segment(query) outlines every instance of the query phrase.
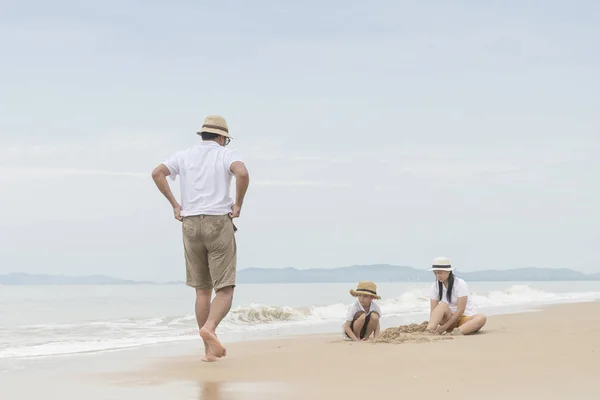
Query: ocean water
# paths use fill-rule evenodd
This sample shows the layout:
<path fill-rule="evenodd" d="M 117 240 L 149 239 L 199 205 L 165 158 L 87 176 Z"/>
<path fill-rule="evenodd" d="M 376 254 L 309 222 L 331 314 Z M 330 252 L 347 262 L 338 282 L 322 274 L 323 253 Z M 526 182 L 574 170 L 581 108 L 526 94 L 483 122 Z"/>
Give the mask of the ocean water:
<path fill-rule="evenodd" d="M 172 342 L 198 340 L 198 331 L 193 313 L 194 291 L 182 284 L 175 285 L 89 286 L 0 286 L 0 309 L 2 313 L 0 325 L 0 370 L 18 366 L 20 360 L 60 357 L 69 357 L 97 352 L 115 351 Z M 218 332 L 224 341 L 237 341 L 316 333 L 339 332 L 347 309 L 354 299 L 347 293 L 356 283 L 336 284 L 244 284 L 237 287 L 231 312 L 219 327 Z M 491 315 L 513 312 L 530 311 L 547 304 L 594 301 L 600 299 L 600 282 L 470 282 L 469 286 L 478 311 Z M 395 325 L 426 320 L 429 308 L 428 291 L 432 283 L 382 283 L 377 286 L 382 299 L 378 301 L 383 313 L 382 328 Z"/>

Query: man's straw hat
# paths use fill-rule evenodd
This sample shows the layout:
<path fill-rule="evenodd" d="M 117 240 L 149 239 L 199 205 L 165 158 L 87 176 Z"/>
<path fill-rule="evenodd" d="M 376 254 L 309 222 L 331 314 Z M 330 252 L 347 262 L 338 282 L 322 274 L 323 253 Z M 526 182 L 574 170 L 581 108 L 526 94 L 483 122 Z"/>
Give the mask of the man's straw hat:
<path fill-rule="evenodd" d="M 453 271 L 454 269 L 451 264 L 451 262 L 448 258 L 442 257 L 436 257 L 432 262 L 432 267 L 428 270 L 431 271 L 441 270 L 444 271 Z"/>
<path fill-rule="evenodd" d="M 355 297 L 356 297 L 360 294 L 364 294 L 369 295 L 375 298 L 376 299 L 380 299 L 381 297 L 377 295 L 377 288 L 376 284 L 370 281 L 363 281 L 359 282 L 356 290 L 351 289 L 350 294 Z"/>
<path fill-rule="evenodd" d="M 225 119 L 221 116 L 217 115 L 210 115 L 206 117 L 204 122 L 201 128 L 197 133 L 199 135 L 203 132 L 211 133 L 231 138 L 229 134 L 228 126 Z"/>

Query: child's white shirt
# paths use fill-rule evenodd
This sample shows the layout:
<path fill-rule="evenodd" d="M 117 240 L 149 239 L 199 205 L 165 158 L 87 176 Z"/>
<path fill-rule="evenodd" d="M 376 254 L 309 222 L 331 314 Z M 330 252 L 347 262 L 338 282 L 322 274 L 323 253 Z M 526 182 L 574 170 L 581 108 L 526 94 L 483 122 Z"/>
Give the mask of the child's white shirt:
<path fill-rule="evenodd" d="M 380 308 L 378 304 L 374 301 L 372 301 L 368 312 L 367 312 L 357 299 L 349 308 L 346 317 L 346 321 L 352 321 L 357 312 L 363 312 L 367 315 L 373 312 L 378 313 L 380 317 L 382 317 L 382 313 Z M 344 329 L 345 322 L 342 326 L 342 330 L 345 335 L 345 327 Z"/>
<path fill-rule="evenodd" d="M 352 321 L 357 312 L 364 312 L 367 316 L 372 312 L 377 312 L 381 318 L 382 315 L 381 310 L 378 304 L 374 301 L 372 301 L 368 312 L 365 309 L 357 299 L 349 308 L 346 317 L 346 321 Z"/>

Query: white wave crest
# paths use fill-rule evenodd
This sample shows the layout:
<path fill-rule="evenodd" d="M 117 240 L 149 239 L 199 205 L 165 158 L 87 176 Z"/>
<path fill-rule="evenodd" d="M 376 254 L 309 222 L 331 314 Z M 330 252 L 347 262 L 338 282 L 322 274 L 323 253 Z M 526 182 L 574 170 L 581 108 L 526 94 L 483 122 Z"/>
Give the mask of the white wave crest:
<path fill-rule="evenodd" d="M 305 310 L 285 306 L 281 307 L 277 306 L 262 306 L 259 304 L 252 304 L 250 305 L 233 309 L 227 317 L 225 321 L 236 324 L 248 324 L 263 323 L 287 321 L 294 321 L 303 320 L 307 317 Z"/>
<path fill-rule="evenodd" d="M 198 338 L 198 328 L 193 314 L 145 318 L 137 318 L 57 324 L 27 325 L 8 327 L 0 327 L 0 359 L 9 358 L 38 357 L 113 350 L 159 343 L 194 339 Z M 286 306 L 251 304 L 232 309 L 219 328 L 222 332 L 247 333 L 252 331 L 275 330 L 286 327 L 315 326 L 342 322 L 353 299 L 349 297 L 348 302 L 340 302 L 323 306 L 316 306 L 305 308 L 297 308 Z M 512 306 L 591 301 L 600 299 L 600 292 L 550 293 L 535 289 L 527 285 L 514 285 L 502 290 L 496 290 L 485 293 L 472 292 L 472 299 L 478 309 L 489 309 Z M 409 290 L 394 297 L 377 301 L 385 317 L 406 316 L 429 313 L 429 294 L 430 286 L 424 285 Z"/>

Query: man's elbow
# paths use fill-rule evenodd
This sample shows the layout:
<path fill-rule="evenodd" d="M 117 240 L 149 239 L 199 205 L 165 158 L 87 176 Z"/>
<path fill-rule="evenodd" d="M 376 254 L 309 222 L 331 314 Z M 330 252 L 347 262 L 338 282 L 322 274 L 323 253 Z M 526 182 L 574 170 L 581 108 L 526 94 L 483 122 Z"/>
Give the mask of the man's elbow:
<path fill-rule="evenodd" d="M 244 168 L 243 170 L 239 172 L 236 178 L 244 180 L 249 181 L 249 174 L 248 170 Z"/>
<path fill-rule="evenodd" d="M 241 167 L 243 168 L 236 168 L 236 170 L 234 172 L 236 179 L 246 180 L 250 180 L 250 173 L 249 173 L 247 168 L 245 167 Z"/>
<path fill-rule="evenodd" d="M 161 166 L 157 166 L 152 172 L 151 175 L 153 180 L 156 181 L 166 176 L 163 169 Z"/>
<path fill-rule="evenodd" d="M 249 180 L 249 174 L 248 170 L 245 165 L 241 162 L 235 162 L 232 166 L 232 171 L 236 179 L 245 180 Z"/>

